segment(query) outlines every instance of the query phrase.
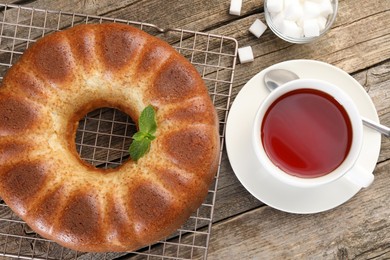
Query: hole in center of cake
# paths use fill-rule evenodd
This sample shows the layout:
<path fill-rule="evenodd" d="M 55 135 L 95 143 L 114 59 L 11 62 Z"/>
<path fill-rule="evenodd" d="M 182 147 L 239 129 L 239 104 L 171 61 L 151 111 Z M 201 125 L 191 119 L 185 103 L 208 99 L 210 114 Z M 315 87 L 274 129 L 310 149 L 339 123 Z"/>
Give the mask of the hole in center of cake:
<path fill-rule="evenodd" d="M 119 166 L 129 159 L 129 154 L 128 149 L 131 143 L 133 134 L 137 131 L 136 125 L 130 116 L 119 110 L 111 108 L 100 108 L 88 113 L 84 118 L 79 121 L 79 126 L 77 130 L 75 142 L 77 151 L 81 159 L 97 168 L 106 169 L 111 169 Z"/>

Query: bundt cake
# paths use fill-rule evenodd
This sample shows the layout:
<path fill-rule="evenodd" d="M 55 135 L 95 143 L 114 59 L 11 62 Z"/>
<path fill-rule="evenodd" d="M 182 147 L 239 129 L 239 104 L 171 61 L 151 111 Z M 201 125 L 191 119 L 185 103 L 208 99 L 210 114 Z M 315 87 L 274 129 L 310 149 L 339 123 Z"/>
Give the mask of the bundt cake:
<path fill-rule="evenodd" d="M 183 57 L 169 45 L 161 40 L 129 25 L 111 23 L 81 25 L 45 36 L 29 47 L 16 64 L 9 69 L 0 88 L 0 197 L 38 234 L 71 249 L 87 252 L 130 251 L 152 243 L 169 235 L 182 225 L 201 204 L 205 198 L 218 166 L 219 150 L 218 119 L 206 87 L 196 69 Z M 75 136 L 79 121 L 90 111 L 103 107 L 111 107 L 126 112 L 136 123 L 142 110 L 150 104 L 156 111 L 157 129 L 149 151 L 137 161 L 130 159 L 116 169 L 99 169 L 81 160 L 76 150 Z"/>

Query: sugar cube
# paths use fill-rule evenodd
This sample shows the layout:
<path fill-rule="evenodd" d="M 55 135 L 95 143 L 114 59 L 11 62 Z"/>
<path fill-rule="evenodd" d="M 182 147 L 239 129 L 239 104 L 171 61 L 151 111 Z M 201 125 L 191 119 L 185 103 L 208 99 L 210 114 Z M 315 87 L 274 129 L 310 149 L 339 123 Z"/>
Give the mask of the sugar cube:
<path fill-rule="evenodd" d="M 254 61 L 254 58 L 252 48 L 251 46 L 245 46 L 247 47 L 242 47 L 238 49 L 238 53 L 239 59 L 241 64 Z"/>
<path fill-rule="evenodd" d="M 303 33 L 303 32 L 302 28 L 297 25 L 294 21 L 284 20 L 282 26 L 281 31 L 284 35 L 295 38 L 299 38 L 302 37 Z"/>
<path fill-rule="evenodd" d="M 298 3 L 299 4 L 291 4 L 286 7 L 284 13 L 285 13 L 285 17 L 287 20 L 296 21 L 302 17 L 303 15 L 303 10 L 302 6 Z"/>
<path fill-rule="evenodd" d="M 321 16 L 317 18 L 317 20 L 319 27 L 320 31 L 324 30 L 326 26 L 327 20 L 325 17 Z"/>
<path fill-rule="evenodd" d="M 330 1 L 331 0 L 323 0 L 320 4 L 320 10 L 319 8 L 320 14 L 320 15 L 326 18 L 327 17 L 331 14 L 333 14 L 333 10 L 332 5 Z"/>
<path fill-rule="evenodd" d="M 283 4 L 284 8 L 283 6 L 284 9 L 290 5 L 297 2 L 295 1 L 297 0 L 283 0 Z"/>
<path fill-rule="evenodd" d="M 308 19 L 303 22 L 303 33 L 305 37 L 312 37 L 319 36 L 320 32 L 320 29 L 318 24 L 317 19 Z"/>
<path fill-rule="evenodd" d="M 253 34 L 258 38 L 264 33 L 267 28 L 267 26 L 262 22 L 258 19 L 256 19 L 254 23 L 250 26 L 249 31 Z"/>
<path fill-rule="evenodd" d="M 284 11 L 283 11 L 281 12 L 280 12 L 276 14 L 271 15 L 272 22 L 275 26 L 277 28 L 280 30 L 282 26 L 283 22 L 285 18 L 284 15 Z"/>
<path fill-rule="evenodd" d="M 317 18 L 319 15 L 320 17 L 320 4 L 314 2 L 308 1 L 306 1 L 303 3 L 304 19 Z M 327 1 L 329 0 L 325 0 Z"/>
<path fill-rule="evenodd" d="M 232 15 L 237 15 L 239 16 L 241 12 L 242 2 L 242 0 L 231 0 L 230 8 L 229 13 Z"/>
<path fill-rule="evenodd" d="M 267 3 L 267 8 L 269 12 L 273 13 L 277 13 L 281 11 L 282 11 L 284 3 L 284 0 L 268 0 Z"/>

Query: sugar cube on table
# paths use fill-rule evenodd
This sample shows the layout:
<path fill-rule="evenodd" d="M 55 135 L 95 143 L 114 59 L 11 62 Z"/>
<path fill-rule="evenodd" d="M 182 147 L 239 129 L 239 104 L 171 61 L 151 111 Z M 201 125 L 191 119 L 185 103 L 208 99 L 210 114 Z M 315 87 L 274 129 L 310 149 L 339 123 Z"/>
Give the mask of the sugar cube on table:
<path fill-rule="evenodd" d="M 247 47 L 242 47 L 238 49 L 238 53 L 239 59 L 241 64 L 254 61 L 254 57 L 253 53 L 252 48 L 251 46 L 245 46 Z"/>
<path fill-rule="evenodd" d="M 256 19 L 254 23 L 250 26 L 249 31 L 253 34 L 258 38 L 264 33 L 267 28 L 267 26 L 262 22 L 258 19 Z"/>
<path fill-rule="evenodd" d="M 231 0 L 230 8 L 229 13 L 232 15 L 240 15 L 242 6 L 242 0 Z"/>

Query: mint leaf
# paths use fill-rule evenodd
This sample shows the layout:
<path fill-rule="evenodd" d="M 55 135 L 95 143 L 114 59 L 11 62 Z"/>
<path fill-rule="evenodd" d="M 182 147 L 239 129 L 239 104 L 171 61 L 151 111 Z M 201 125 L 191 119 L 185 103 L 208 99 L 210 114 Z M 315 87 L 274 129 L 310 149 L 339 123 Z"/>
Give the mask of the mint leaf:
<path fill-rule="evenodd" d="M 135 140 L 140 141 L 146 137 L 146 133 L 141 132 L 137 132 L 131 137 Z"/>
<path fill-rule="evenodd" d="M 150 150 L 151 142 L 153 140 L 157 137 L 154 135 L 157 129 L 157 124 L 156 120 L 155 111 L 153 107 L 149 105 L 142 111 L 140 117 L 138 121 L 139 131 L 133 135 L 133 141 L 129 147 L 129 151 L 130 155 L 133 160 L 137 161 L 143 156 Z"/>
<path fill-rule="evenodd" d="M 145 138 L 146 138 L 151 141 L 155 139 L 156 137 L 154 135 L 150 134 L 146 134 Z"/>
<path fill-rule="evenodd" d="M 142 112 L 139 119 L 139 131 L 142 132 L 152 134 L 156 133 L 157 125 L 155 117 L 155 112 L 154 108 L 150 105 L 146 107 Z"/>
<path fill-rule="evenodd" d="M 151 143 L 151 140 L 147 139 L 148 138 L 144 138 L 140 140 L 133 140 L 133 141 L 130 146 L 129 151 L 130 154 L 132 159 L 136 161 L 137 161 L 149 151 Z"/>

